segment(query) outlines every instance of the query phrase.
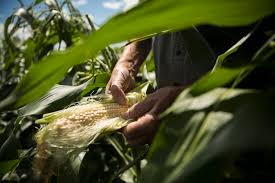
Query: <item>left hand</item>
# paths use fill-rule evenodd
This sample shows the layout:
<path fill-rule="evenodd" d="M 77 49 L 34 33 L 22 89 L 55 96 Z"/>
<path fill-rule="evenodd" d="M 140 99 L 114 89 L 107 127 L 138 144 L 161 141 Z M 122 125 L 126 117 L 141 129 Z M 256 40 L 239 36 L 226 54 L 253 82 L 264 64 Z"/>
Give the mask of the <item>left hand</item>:
<path fill-rule="evenodd" d="M 130 119 L 137 119 L 136 121 L 132 122 L 125 127 L 122 131 L 126 137 L 129 144 L 134 146 L 143 144 L 147 143 L 151 143 L 159 126 L 159 114 L 166 110 L 172 103 L 178 95 L 183 89 L 183 87 L 177 86 L 169 86 L 157 90 L 157 91 L 151 94 L 143 101 L 131 107 L 125 114 L 125 118 Z"/>

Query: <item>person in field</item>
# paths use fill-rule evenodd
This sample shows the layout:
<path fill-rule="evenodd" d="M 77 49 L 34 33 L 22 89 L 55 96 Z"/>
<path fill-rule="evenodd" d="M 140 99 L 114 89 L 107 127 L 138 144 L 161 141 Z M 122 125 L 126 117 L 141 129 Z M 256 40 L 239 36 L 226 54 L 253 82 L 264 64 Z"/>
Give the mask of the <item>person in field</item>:
<path fill-rule="evenodd" d="M 215 59 L 215 55 L 204 38 L 196 28 L 193 27 L 183 31 L 164 34 L 153 38 L 138 42 L 134 42 L 126 46 L 120 58 L 114 68 L 110 79 L 106 88 L 106 93 L 111 94 L 117 103 L 122 104 L 126 104 L 125 92 L 130 91 L 134 86 L 134 78 L 138 72 L 139 68 L 151 50 L 152 49 L 154 55 L 155 67 L 157 86 L 157 90 L 153 93 L 147 96 L 145 100 L 131 107 L 125 114 L 125 118 L 131 119 L 135 119 L 135 121 L 129 124 L 122 130 L 127 139 L 128 143 L 132 145 L 138 145 L 147 143 L 151 143 L 160 123 L 159 118 L 159 114 L 169 107 L 182 90 L 199 78 L 213 67 Z"/>

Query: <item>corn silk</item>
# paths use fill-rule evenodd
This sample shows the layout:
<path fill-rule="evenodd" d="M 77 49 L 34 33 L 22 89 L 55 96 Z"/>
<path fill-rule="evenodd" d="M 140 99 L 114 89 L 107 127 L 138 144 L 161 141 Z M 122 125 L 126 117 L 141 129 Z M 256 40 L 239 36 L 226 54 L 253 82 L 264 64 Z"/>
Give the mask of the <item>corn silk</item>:
<path fill-rule="evenodd" d="M 70 158 L 76 157 L 98 138 L 115 131 L 127 125 L 130 120 L 123 119 L 122 115 L 127 111 L 129 107 L 143 100 L 145 97 L 148 84 L 139 87 L 126 95 L 127 101 L 128 99 L 127 105 L 120 105 L 114 102 L 111 96 L 107 95 L 101 95 L 89 97 L 72 106 L 62 110 L 50 113 L 44 115 L 42 119 L 37 120 L 37 123 L 42 124 L 47 124 L 36 134 L 37 150 L 33 167 L 35 176 L 40 178 L 43 177 L 49 177 L 53 174 L 55 174 L 56 168 L 66 162 Z"/>

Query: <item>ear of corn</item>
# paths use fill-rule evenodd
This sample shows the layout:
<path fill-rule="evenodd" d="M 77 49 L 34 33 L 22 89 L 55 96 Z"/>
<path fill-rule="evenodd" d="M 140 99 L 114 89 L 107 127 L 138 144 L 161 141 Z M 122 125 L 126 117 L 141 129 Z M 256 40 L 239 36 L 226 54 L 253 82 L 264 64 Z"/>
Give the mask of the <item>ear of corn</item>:
<path fill-rule="evenodd" d="M 37 153 L 35 158 L 34 167 L 35 174 L 40 177 L 48 177 L 55 171 L 53 170 L 63 163 L 69 158 L 71 158 L 77 155 L 84 150 L 99 137 L 119 129 L 127 125 L 128 121 L 120 117 L 128 110 L 128 108 L 132 105 L 142 100 L 145 96 L 145 92 L 131 92 L 127 94 L 128 105 L 123 106 L 115 103 L 111 97 L 107 95 L 101 95 L 94 97 L 90 97 L 76 105 L 66 109 L 44 115 L 43 118 L 37 121 L 39 123 L 49 123 L 39 131 L 36 136 L 37 148 Z"/>

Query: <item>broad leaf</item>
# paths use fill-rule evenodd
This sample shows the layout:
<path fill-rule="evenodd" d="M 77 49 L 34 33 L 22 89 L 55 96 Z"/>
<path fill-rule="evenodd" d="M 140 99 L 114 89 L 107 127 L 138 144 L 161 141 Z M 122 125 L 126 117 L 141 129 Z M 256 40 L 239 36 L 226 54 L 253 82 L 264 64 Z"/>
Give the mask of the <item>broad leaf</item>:
<path fill-rule="evenodd" d="M 19 113 L 21 116 L 34 115 L 47 113 L 61 109 L 65 107 L 71 103 L 76 99 L 78 98 L 80 94 L 83 96 L 92 90 L 98 87 L 104 87 L 108 81 L 109 75 L 108 73 L 101 73 L 103 74 L 99 74 L 93 78 L 86 82 L 78 86 L 57 85 L 51 89 L 48 93 L 41 98 L 27 105 L 20 109 L 19 108 Z"/>
<path fill-rule="evenodd" d="M 86 39 L 83 43 L 72 48 L 62 53 L 54 54 L 45 58 L 37 64 L 31 66 L 29 71 L 14 91 L 5 100 L 0 103 L 0 110 L 10 107 L 19 107 L 28 103 L 40 97 L 54 85 L 60 81 L 70 67 L 83 62 L 87 59 L 95 56 L 99 51 L 109 44 L 147 35 L 171 29 L 175 30 L 189 27 L 193 25 L 206 24 L 204 23 L 226 26 L 232 26 L 249 24 L 264 16 L 271 14 L 275 10 L 272 0 L 265 0 L 261 1 L 253 0 L 231 0 L 233 1 L 203 0 L 194 1 L 188 0 L 148 0 L 141 4 L 137 7 L 130 10 L 113 18 L 105 24 L 101 28 Z"/>
<path fill-rule="evenodd" d="M 191 93 L 187 91 L 185 96 L 185 100 L 172 106 L 174 108 L 163 118 L 163 123 L 151 149 L 149 156 L 149 164 L 144 170 L 141 182 L 163 182 L 167 183 L 174 182 L 217 182 L 225 161 L 229 159 L 228 154 L 233 155 L 237 155 L 241 152 L 264 149 L 266 148 L 275 147 L 274 138 L 274 134 L 275 126 L 273 122 L 275 115 L 275 107 L 273 102 L 275 98 L 274 93 L 265 94 L 260 92 L 246 90 L 226 89 L 216 89 L 207 93 L 194 97 Z M 264 130 L 265 134 L 261 134 Z"/>
<path fill-rule="evenodd" d="M 3 176 L 4 175 L 13 169 L 13 167 L 14 167 L 18 164 L 19 160 L 20 159 L 14 159 L 16 160 L 1 161 L 0 164 L 0 176 Z"/>

